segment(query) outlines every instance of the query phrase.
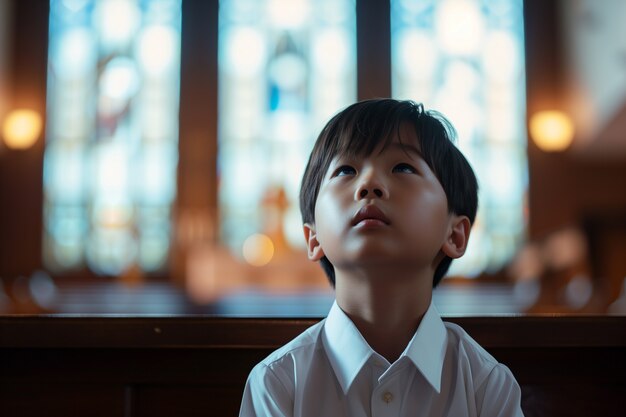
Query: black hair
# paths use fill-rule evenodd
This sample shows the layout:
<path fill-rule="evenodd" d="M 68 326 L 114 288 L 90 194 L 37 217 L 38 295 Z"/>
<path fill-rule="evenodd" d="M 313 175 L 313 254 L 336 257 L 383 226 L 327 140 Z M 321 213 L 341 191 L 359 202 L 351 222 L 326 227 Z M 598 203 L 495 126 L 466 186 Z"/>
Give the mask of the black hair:
<path fill-rule="evenodd" d="M 478 203 L 478 184 L 474 172 L 469 163 L 454 143 L 456 132 L 448 120 L 438 112 L 424 110 L 423 105 L 408 100 L 404 101 L 392 99 L 372 99 L 355 103 L 337 114 L 325 125 L 315 143 L 303 176 L 300 192 L 300 207 L 303 223 L 315 224 L 315 206 L 322 181 L 331 162 L 336 156 L 351 155 L 369 155 L 382 144 L 384 150 L 398 135 L 400 126 L 407 123 L 414 127 L 419 143 L 422 156 L 441 184 L 447 197 L 449 213 L 467 216 L 473 225 Z M 433 278 L 433 288 L 439 283 L 449 268 L 453 258 L 445 256 L 436 268 Z M 333 288 L 335 284 L 335 274 L 333 264 L 324 255 L 320 262 Z"/>

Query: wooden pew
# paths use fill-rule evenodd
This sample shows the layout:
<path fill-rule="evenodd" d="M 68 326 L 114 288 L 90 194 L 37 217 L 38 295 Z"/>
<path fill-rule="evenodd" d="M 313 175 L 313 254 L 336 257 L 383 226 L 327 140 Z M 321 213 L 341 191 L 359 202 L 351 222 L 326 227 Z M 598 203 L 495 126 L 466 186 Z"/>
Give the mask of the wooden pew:
<path fill-rule="evenodd" d="M 317 321 L 313 319 L 251 319 L 196 316 L 156 317 L 66 317 L 58 316 L 0 316 L 0 417 L 25 416 L 178 416 L 236 416 L 244 383 L 249 371 L 258 361 Z M 458 317 L 445 319 L 459 324 L 499 360 L 510 367 L 522 386 L 525 416 L 626 416 L 626 317 L 606 316 L 579 317 L 573 316 L 511 316 L 507 317 Z"/>

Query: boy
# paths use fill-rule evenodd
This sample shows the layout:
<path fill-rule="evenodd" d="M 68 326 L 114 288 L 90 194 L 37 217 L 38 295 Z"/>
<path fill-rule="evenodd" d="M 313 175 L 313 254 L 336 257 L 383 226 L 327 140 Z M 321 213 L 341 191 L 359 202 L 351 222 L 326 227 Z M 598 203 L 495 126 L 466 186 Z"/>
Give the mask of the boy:
<path fill-rule="evenodd" d="M 432 291 L 446 272 L 452 260 L 464 254 L 477 207 L 477 181 L 469 164 L 451 141 L 453 129 L 443 117 L 409 101 L 378 99 L 354 103 L 331 119 L 318 137 L 303 177 L 300 200 L 309 260 L 320 262 L 335 289 L 336 300 L 326 318 L 268 357 L 253 369 L 246 384 L 240 412 L 240 417 L 261 416 L 327 417 L 334 416 L 522 416 L 519 387 L 508 368 L 500 364 L 456 325 L 443 322 L 432 303 Z"/>

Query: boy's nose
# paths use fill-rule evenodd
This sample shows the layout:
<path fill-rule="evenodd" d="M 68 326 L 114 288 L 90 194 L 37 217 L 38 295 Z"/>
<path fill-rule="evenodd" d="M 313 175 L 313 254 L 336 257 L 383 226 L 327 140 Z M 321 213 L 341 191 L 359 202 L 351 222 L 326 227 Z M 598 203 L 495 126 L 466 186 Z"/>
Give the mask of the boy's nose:
<path fill-rule="evenodd" d="M 355 192 L 355 200 L 367 199 L 378 198 L 387 198 L 387 194 L 386 187 L 381 183 L 374 178 L 370 177 L 364 179 L 359 185 Z"/>
<path fill-rule="evenodd" d="M 369 193 L 369 190 L 365 188 L 362 188 L 359 192 L 359 197 L 362 199 L 367 197 Z M 383 194 L 383 193 L 380 189 L 376 188 L 375 188 L 372 190 L 374 195 L 379 198 L 382 198 Z"/>

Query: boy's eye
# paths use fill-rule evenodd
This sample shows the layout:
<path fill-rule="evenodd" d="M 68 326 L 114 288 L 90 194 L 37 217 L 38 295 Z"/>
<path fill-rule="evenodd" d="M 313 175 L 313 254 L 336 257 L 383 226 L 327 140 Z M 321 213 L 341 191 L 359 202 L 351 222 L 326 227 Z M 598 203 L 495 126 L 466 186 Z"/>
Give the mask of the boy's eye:
<path fill-rule="evenodd" d="M 397 164 L 393 169 L 393 173 L 405 173 L 410 174 L 417 173 L 417 170 L 412 166 L 406 163 L 399 163 L 401 164 Z"/>
<path fill-rule="evenodd" d="M 356 174 L 356 170 L 352 167 L 347 165 L 342 165 L 335 170 L 333 174 L 333 177 L 340 176 L 348 175 L 352 175 Z"/>

